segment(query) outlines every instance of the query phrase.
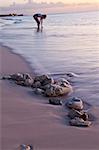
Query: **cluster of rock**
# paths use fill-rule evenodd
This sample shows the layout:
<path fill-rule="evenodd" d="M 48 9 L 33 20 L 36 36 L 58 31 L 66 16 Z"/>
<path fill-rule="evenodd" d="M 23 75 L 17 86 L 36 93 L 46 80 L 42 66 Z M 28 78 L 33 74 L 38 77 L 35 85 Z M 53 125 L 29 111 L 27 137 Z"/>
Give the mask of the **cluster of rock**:
<path fill-rule="evenodd" d="M 86 127 L 88 127 L 92 124 L 90 120 L 89 122 L 89 114 L 84 110 L 82 109 L 84 108 L 83 101 L 80 99 L 75 97 L 73 98 L 66 103 L 66 105 L 69 109 L 68 115 L 69 119 L 69 122 L 71 126 Z M 62 105 L 63 103 L 61 99 L 57 98 L 50 98 L 49 100 L 49 104 L 56 105 Z"/>
<path fill-rule="evenodd" d="M 70 94 L 72 91 L 72 87 L 68 81 L 64 78 L 60 78 L 56 80 L 55 80 L 47 75 L 42 75 L 36 76 L 33 78 L 28 74 L 27 73 L 23 74 L 19 73 L 15 73 L 17 74 L 13 74 L 6 76 L 5 76 L 1 78 L 4 79 L 14 80 L 16 84 L 24 86 L 27 86 L 35 89 L 35 92 L 40 91 L 45 95 L 49 97 L 50 97 L 49 102 L 49 104 L 56 105 L 62 105 L 62 100 L 59 99 L 59 96 L 66 95 Z M 67 103 L 66 104 L 69 109 L 68 118 L 69 116 L 70 122 L 69 120 L 70 125 L 75 126 L 85 126 L 87 127 L 91 125 L 91 122 L 87 119 L 89 119 L 88 113 L 83 110 L 83 101 L 81 99 L 77 98 L 72 98 L 71 100 L 67 101 Z"/>
<path fill-rule="evenodd" d="M 37 91 L 37 89 L 41 89 L 46 96 L 53 97 L 61 96 L 65 94 L 68 94 L 72 92 L 72 87 L 68 81 L 66 79 L 62 78 L 55 81 L 52 77 L 50 77 L 47 75 L 43 75 L 34 77 L 34 80 L 29 74 L 25 73 L 27 74 L 15 73 L 17 74 L 12 74 L 8 76 L 5 76 L 1 79 L 5 79 L 14 80 L 16 84 L 18 84 L 24 86 L 29 86 L 36 89 Z"/>
<path fill-rule="evenodd" d="M 66 79 L 62 78 L 56 81 L 52 78 L 46 75 L 41 75 L 43 76 L 38 76 L 34 78 L 34 82 L 33 87 L 35 88 L 39 88 L 43 90 L 45 95 L 51 97 L 55 97 L 60 96 L 66 94 L 70 94 L 68 93 L 72 92 L 72 88 L 70 84 Z"/>
<path fill-rule="evenodd" d="M 12 74 L 7 76 L 3 76 L 2 79 L 6 79 L 15 81 L 16 84 L 24 86 L 32 86 L 33 82 L 33 78 L 28 74 L 27 73 L 23 74 L 19 73 L 14 73 L 16 74 Z"/>
<path fill-rule="evenodd" d="M 81 99 L 77 98 L 73 97 L 75 98 L 73 98 L 66 103 L 67 107 L 70 109 L 68 114 L 69 120 L 70 118 L 69 124 L 70 122 L 70 125 L 74 126 L 78 126 L 89 127 L 91 125 L 91 121 L 87 120 L 89 119 L 89 116 L 87 112 L 83 110 L 84 105 L 83 107 L 83 101 Z"/>

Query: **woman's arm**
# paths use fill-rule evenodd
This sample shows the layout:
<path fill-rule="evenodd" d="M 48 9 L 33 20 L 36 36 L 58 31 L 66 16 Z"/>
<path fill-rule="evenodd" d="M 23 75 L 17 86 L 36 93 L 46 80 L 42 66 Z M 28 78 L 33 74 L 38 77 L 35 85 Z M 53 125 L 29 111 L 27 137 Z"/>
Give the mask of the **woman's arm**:
<path fill-rule="evenodd" d="M 43 18 L 42 17 L 40 18 L 41 28 L 43 27 Z"/>

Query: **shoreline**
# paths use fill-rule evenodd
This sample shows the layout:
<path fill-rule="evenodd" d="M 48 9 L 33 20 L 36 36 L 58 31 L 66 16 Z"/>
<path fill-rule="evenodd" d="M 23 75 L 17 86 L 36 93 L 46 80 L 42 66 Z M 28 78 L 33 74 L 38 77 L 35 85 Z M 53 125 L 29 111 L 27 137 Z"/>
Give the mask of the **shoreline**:
<path fill-rule="evenodd" d="M 8 49 L 6 50 L 11 54 L 16 56 L 25 63 L 23 64 L 26 65 L 28 69 L 28 72 L 26 73 L 29 73 L 33 75 L 36 75 L 35 71 L 33 71 L 33 69 L 30 64 L 23 56 L 19 54 L 14 52 L 13 50 L 14 49 L 8 46 L 3 43 L 0 43 L 0 48 L 3 47 L 4 49 Z M 2 61 L 2 56 L 1 58 L 1 63 Z M 21 71 L 24 72 L 22 71 L 26 72 L 24 70 Z M 18 70 L 20 71 L 20 69 Z M 1 53 L 1 55 L 2 55 L 2 54 Z M 12 71 L 12 73 L 13 73 L 13 72 Z M 15 71 L 15 73 L 16 73 L 16 72 Z M 20 73 L 21 73 L 21 72 L 20 72 Z"/>
<path fill-rule="evenodd" d="M 54 106 L 50 105 L 47 103 L 47 99 L 40 95 L 36 95 L 34 94 L 32 89 L 24 87 L 19 86 L 6 80 L 4 81 L 5 80 L 1 81 L 0 80 L 1 86 L 1 96 L 2 112 L 2 125 L 1 123 L 2 130 L 2 144 L 2 150 L 16 150 L 20 144 L 29 144 L 33 145 L 35 149 L 40 150 L 94 150 L 98 150 L 99 146 L 98 142 L 99 136 L 99 107 L 91 107 L 91 113 L 95 115 L 97 119 L 98 120 L 94 122 L 92 126 L 88 128 L 84 128 L 72 127 L 68 124 L 68 121 L 66 117 L 68 111 L 60 106 Z M 9 74 L 19 72 L 21 71 L 22 73 L 27 72 L 33 75 L 35 74 L 27 61 L 22 56 L 11 51 L 11 48 L 7 47 L 2 44 L 0 44 L 0 56 L 2 57 L 1 61 L 2 63 L 0 71 L 0 75 Z"/>

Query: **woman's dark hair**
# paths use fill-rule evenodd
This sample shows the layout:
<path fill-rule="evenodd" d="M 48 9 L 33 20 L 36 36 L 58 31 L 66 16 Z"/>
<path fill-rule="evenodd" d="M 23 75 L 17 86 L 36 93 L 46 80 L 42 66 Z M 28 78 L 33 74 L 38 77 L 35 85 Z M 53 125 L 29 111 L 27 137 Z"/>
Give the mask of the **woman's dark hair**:
<path fill-rule="evenodd" d="M 44 20 L 47 16 L 48 15 L 43 15 Z"/>

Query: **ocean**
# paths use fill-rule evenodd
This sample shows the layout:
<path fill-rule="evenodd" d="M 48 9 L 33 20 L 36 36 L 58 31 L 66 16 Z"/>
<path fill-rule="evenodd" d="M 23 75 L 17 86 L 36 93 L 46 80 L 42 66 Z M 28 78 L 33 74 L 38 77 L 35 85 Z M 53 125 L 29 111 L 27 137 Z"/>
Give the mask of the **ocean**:
<path fill-rule="evenodd" d="M 0 42 L 7 46 L 11 47 L 14 52 L 19 54 L 23 56 L 30 64 L 35 72 L 39 74 L 49 74 L 58 76 L 59 73 L 61 77 L 66 77 L 65 73 L 69 73 L 71 72 L 77 75 L 69 79 L 70 80 L 74 90 L 73 95 L 81 98 L 93 105 L 99 106 L 99 11 L 95 12 L 71 13 L 58 14 L 48 15 L 47 16 L 43 23 L 43 30 L 38 32 L 37 30 L 36 23 L 32 16 L 8 17 L 0 18 Z"/>

